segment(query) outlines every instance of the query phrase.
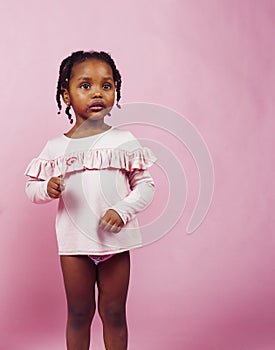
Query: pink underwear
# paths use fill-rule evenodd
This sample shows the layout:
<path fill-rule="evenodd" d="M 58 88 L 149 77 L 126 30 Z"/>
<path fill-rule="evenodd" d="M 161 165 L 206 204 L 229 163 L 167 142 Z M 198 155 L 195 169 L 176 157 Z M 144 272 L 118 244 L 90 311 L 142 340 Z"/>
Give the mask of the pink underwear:
<path fill-rule="evenodd" d="M 114 254 L 111 254 L 107 255 L 88 255 L 91 260 L 96 264 L 94 265 L 98 265 L 98 264 L 107 260 L 114 256 Z"/>

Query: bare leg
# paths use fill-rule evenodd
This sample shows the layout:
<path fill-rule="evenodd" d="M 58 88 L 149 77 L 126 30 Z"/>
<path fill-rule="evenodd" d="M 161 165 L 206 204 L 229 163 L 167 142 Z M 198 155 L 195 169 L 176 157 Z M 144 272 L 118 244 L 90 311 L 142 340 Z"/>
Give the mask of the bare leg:
<path fill-rule="evenodd" d="M 107 350 L 126 350 L 127 346 L 128 336 L 126 318 L 126 303 L 129 280 L 130 268 L 130 261 L 129 252 L 125 252 L 116 255 L 108 260 L 99 264 L 98 267 L 98 279 L 97 277 L 99 294 L 99 313 L 103 323 L 103 333 L 105 346 Z"/>
<path fill-rule="evenodd" d="M 67 350 L 88 350 L 90 342 L 90 330 L 91 324 L 95 311 L 95 293 L 94 289 L 96 278 L 96 268 L 93 262 L 86 256 L 63 256 L 60 257 L 67 300 L 68 311 L 68 315 L 66 332 Z"/>

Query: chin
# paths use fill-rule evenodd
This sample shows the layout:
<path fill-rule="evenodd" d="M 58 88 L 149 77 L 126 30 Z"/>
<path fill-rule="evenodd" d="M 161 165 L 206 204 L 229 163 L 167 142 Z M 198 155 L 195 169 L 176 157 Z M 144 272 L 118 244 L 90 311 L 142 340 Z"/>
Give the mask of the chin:
<path fill-rule="evenodd" d="M 104 119 L 108 112 L 106 113 L 99 112 L 93 115 L 88 117 L 87 120 L 92 121 L 94 121 Z"/>

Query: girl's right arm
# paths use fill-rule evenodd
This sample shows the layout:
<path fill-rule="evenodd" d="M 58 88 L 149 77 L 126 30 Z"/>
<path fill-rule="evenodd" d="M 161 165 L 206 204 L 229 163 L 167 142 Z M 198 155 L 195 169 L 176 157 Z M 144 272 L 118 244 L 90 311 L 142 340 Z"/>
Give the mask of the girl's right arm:
<path fill-rule="evenodd" d="M 64 185 L 63 180 L 61 177 L 53 177 L 47 180 L 41 180 L 34 178 L 30 177 L 27 181 L 25 190 L 28 197 L 31 201 L 38 204 L 50 202 L 52 199 L 56 199 L 60 197 L 61 194 L 64 189 Z"/>
<path fill-rule="evenodd" d="M 24 174 L 28 176 L 28 178 L 25 189 L 26 194 L 31 201 L 38 204 L 42 203 L 46 203 L 60 197 L 61 193 L 64 188 L 63 181 L 62 177 L 52 176 L 51 171 L 52 168 L 51 161 L 56 156 L 54 151 L 56 147 L 51 147 L 51 141 L 48 141 L 41 152 L 38 158 L 34 158 L 28 166 Z"/>
<path fill-rule="evenodd" d="M 45 181 L 46 180 L 40 180 L 35 178 L 29 177 L 26 184 L 25 191 L 28 197 L 32 202 L 37 204 L 50 202 L 52 199 L 49 195 L 47 191 L 48 181 L 49 183 L 50 179 Z"/>

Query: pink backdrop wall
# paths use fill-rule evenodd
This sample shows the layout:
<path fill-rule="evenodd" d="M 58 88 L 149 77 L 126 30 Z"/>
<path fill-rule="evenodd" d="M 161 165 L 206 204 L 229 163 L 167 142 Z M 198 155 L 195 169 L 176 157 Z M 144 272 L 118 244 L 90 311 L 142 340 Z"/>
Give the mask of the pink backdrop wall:
<path fill-rule="evenodd" d="M 128 307 L 131 350 L 173 349 L 204 350 L 270 350 L 275 348 L 274 199 L 274 162 L 272 157 L 274 145 L 274 64 L 275 6 L 273 1 L 228 0 L 120 1 L 95 2 L 91 1 L 19 1 L 11 0 L 0 3 L 1 49 L 1 191 L 0 204 L 1 226 L 0 349 L 11 350 L 65 349 L 65 299 L 55 240 L 54 225 L 55 204 L 37 206 L 29 203 L 24 193 L 24 171 L 27 164 L 39 151 L 47 139 L 69 129 L 66 117 L 56 116 L 55 93 L 58 65 L 65 56 L 78 49 L 102 49 L 112 53 L 123 75 L 122 103 L 140 101 L 164 105 L 186 116 L 199 130 L 208 146 L 214 162 L 216 183 L 213 202 L 205 221 L 192 235 L 186 235 L 185 228 L 190 216 L 192 205 L 189 200 L 183 216 L 171 232 L 158 242 L 132 253 L 132 273 Z M 93 323 L 93 344 L 97 350 L 103 349 L 99 319 Z M 197 174 L 190 159 L 185 161 L 179 154 L 191 183 Z M 196 192 L 196 185 L 191 185 L 190 192 Z M 172 149 L 176 140 L 170 139 Z"/>

